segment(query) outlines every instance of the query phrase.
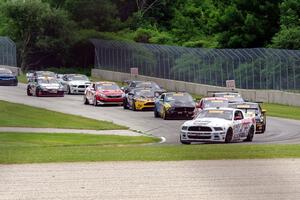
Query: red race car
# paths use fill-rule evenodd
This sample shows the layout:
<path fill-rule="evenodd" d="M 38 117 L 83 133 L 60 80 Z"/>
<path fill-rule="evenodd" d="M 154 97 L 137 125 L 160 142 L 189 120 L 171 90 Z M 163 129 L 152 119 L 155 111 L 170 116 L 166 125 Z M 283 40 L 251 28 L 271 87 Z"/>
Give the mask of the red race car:
<path fill-rule="evenodd" d="M 96 83 L 92 83 L 89 87 L 87 87 L 84 93 L 84 104 L 93 104 L 94 106 L 110 104 L 108 105 L 122 105 L 125 94 L 116 83 L 112 82 L 94 82 Z"/>

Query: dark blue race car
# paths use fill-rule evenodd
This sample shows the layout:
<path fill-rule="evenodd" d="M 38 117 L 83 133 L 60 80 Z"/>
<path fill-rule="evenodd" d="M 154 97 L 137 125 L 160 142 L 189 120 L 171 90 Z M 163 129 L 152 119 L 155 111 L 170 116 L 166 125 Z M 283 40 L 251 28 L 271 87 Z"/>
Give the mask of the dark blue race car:
<path fill-rule="evenodd" d="M 16 86 L 18 85 L 18 81 L 17 76 L 14 75 L 11 70 L 4 68 L 0 68 L 0 86 Z"/>

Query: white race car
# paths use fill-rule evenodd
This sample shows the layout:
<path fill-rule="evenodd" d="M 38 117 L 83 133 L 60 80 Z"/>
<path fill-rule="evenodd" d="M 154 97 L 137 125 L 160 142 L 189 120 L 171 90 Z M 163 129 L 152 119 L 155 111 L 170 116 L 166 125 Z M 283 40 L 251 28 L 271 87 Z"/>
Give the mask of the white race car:
<path fill-rule="evenodd" d="M 91 83 L 87 76 L 79 74 L 65 74 L 60 80 L 61 84 L 64 86 L 66 94 L 84 94 L 85 90 Z"/>
<path fill-rule="evenodd" d="M 181 126 L 180 138 L 181 144 L 189 144 L 192 142 L 222 142 L 229 143 L 235 141 L 247 141 L 251 142 L 253 139 L 256 127 L 256 123 L 254 118 L 247 118 L 242 110 L 230 108 L 208 108 L 200 112 L 193 120 L 187 121 Z"/>

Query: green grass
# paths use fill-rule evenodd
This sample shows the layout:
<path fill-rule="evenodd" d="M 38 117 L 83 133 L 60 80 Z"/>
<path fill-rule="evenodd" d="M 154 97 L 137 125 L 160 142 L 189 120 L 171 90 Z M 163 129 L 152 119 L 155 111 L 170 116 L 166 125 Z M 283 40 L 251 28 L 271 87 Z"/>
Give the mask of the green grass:
<path fill-rule="evenodd" d="M 20 133 L 0 133 L 0 164 L 25 163 L 37 163 L 60 162 L 78 162 L 101 161 L 169 161 L 192 160 L 207 160 L 230 159 L 261 159 L 284 158 L 300 158 L 300 145 L 258 145 L 236 144 L 229 145 L 223 144 L 197 145 L 139 145 L 156 142 L 159 139 L 148 137 L 105 136 L 94 135 L 74 134 L 54 134 Z"/>
<path fill-rule="evenodd" d="M 300 107 L 294 106 L 286 106 L 288 105 L 273 104 L 265 103 L 261 106 L 264 107 L 262 108 L 267 110 L 267 116 L 270 116 L 284 118 L 300 120 Z"/>
<path fill-rule="evenodd" d="M 26 74 L 22 74 L 18 76 L 18 80 L 20 83 L 24 83 L 27 84 L 28 82 L 27 81 Z"/>
<path fill-rule="evenodd" d="M 100 121 L 79 116 L 72 115 L 51 111 L 45 109 L 28 106 L 20 104 L 5 102 L 7 101 L 0 101 L 0 127 L 26 127 L 49 128 L 60 128 L 83 129 L 108 130 L 119 129 L 129 129 L 123 126 L 117 125 L 111 122 L 104 121 Z"/>

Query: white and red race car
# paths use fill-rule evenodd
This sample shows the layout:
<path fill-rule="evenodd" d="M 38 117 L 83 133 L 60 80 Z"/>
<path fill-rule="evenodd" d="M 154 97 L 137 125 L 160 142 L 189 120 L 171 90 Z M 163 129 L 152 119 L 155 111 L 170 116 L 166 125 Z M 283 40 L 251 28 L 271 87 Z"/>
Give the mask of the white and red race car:
<path fill-rule="evenodd" d="M 181 127 L 180 136 L 180 140 L 182 144 L 189 144 L 192 142 L 222 142 L 229 143 L 235 141 L 252 141 L 256 130 L 255 118 L 247 118 L 242 110 L 238 109 L 228 108 L 209 108 L 201 111 L 195 119 L 185 122 Z"/>

